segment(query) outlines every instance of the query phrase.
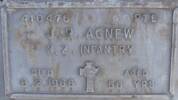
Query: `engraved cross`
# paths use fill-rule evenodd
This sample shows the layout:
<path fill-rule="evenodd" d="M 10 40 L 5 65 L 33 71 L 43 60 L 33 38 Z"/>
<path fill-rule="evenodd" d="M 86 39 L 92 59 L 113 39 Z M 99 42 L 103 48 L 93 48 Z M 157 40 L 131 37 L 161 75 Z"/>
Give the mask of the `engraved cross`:
<path fill-rule="evenodd" d="M 98 72 L 99 68 L 100 67 L 96 66 L 93 62 L 89 61 L 85 62 L 84 66 L 80 68 L 80 75 L 86 78 L 86 92 L 91 93 L 95 91 L 95 78 Z"/>

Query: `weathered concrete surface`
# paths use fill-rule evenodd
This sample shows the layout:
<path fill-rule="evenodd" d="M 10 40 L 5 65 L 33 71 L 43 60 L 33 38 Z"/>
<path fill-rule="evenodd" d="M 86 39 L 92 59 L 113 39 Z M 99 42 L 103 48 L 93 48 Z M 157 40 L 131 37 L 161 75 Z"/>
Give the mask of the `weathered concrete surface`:
<path fill-rule="evenodd" d="M 178 40 L 177 42 L 178 18 L 177 1 L 159 0 L 149 1 L 137 0 L 119 1 L 101 0 L 95 1 L 91 0 L 85 1 L 78 0 L 74 1 L 69 0 L 67 1 L 41 1 L 37 2 L 25 0 L 22 4 L 21 0 L 15 0 L 19 2 L 8 0 L 2 4 L 1 11 L 2 44 L 0 46 L 1 50 L 3 50 L 0 54 L 2 60 L 0 60 L 1 65 L 0 80 L 4 80 L 0 82 L 0 100 L 6 100 L 6 98 L 21 100 L 47 100 L 51 99 L 58 100 L 58 99 L 67 100 L 120 100 L 178 100 L 178 73 L 177 63 L 178 53 Z M 93 51 L 93 46 L 88 54 L 85 46 L 89 44 L 87 43 L 96 44 L 99 48 L 98 43 L 105 44 L 109 43 L 120 49 L 120 52 L 113 52 L 108 55 L 104 52 Z M 49 82 L 53 82 L 43 86 L 37 84 L 32 84 L 34 78 L 37 83 L 39 77 L 43 79 L 52 77 Z M 106 35 L 107 31 L 112 29 L 115 30 L 115 35 L 108 37 Z M 115 37 L 118 30 L 122 30 L 123 34 L 119 39 Z M 101 28 L 104 35 L 97 33 L 95 28 Z M 84 45 L 80 45 L 80 53 L 76 47 L 84 42 Z M 69 46 L 69 51 L 66 52 L 66 42 Z M 88 35 L 85 38 L 77 36 L 83 36 L 83 34 Z M 40 22 L 41 18 L 37 15 L 42 15 L 42 23 Z M 43 18 L 43 16 L 47 16 L 52 14 L 52 17 L 47 17 Z M 127 35 L 133 30 L 133 35 Z M 58 90 L 59 87 L 65 90 Z M 71 19 L 71 20 L 66 19 L 66 16 Z M 130 51 L 130 46 L 134 49 Z M 62 77 L 62 82 L 58 80 Z M 56 14 L 61 16 L 63 17 L 56 16 Z M 62 50 L 59 49 L 61 45 Z M 130 86 L 128 83 L 131 81 Z M 66 84 L 64 86 L 60 84 Z"/>

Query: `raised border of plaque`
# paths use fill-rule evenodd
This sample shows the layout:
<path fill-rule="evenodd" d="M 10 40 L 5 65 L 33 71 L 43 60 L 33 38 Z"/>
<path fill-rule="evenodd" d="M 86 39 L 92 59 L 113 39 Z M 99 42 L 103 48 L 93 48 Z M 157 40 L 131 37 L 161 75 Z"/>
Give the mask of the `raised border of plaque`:
<path fill-rule="evenodd" d="M 170 75 L 169 90 L 167 94 L 163 94 L 143 95 L 59 95 L 39 94 L 11 94 L 11 87 L 9 73 L 10 75 L 8 59 L 8 39 L 7 25 L 6 21 L 7 19 L 6 12 L 6 8 L 2 8 L 1 10 L 2 24 L 2 36 L 3 42 L 2 40 L 3 46 L 3 60 L 5 76 L 5 94 L 11 98 L 18 99 L 42 99 L 42 100 L 47 98 L 54 99 L 54 100 L 59 98 L 71 100 L 84 100 L 82 99 L 89 100 L 89 99 L 96 100 L 101 100 L 105 98 L 106 99 L 119 100 L 123 98 L 129 98 L 127 99 L 134 98 L 132 99 L 140 98 L 144 98 L 144 100 L 159 100 L 157 99 L 165 100 L 169 100 L 174 94 L 174 82 L 173 84 L 174 78 L 174 68 L 176 65 L 177 64 L 175 60 L 176 60 L 178 56 L 175 56 L 176 53 L 177 55 L 177 47 L 178 43 L 177 38 L 178 38 L 177 27 L 178 29 L 177 23 L 178 23 L 177 19 L 178 13 L 178 9 L 175 9 L 173 15 L 173 24 L 172 29 L 173 27 L 172 34 L 172 45 L 171 58 Z M 43 8 L 53 7 L 56 8 L 71 8 L 75 7 L 80 8 L 102 8 L 113 7 L 113 6 L 114 5 L 103 4 L 102 6 L 98 5 L 100 4 L 91 6 L 86 4 L 85 6 L 81 6 L 84 4 L 67 5 L 63 6 L 55 5 L 55 2 L 51 7 L 51 4 L 46 4 L 48 5 L 42 4 L 28 4 L 26 5 L 13 3 L 11 4 L 7 4 L 7 8 L 38 8 L 39 6 Z M 148 8 L 146 9 L 153 8 L 160 8 L 169 9 L 169 7 L 167 7 L 159 3 L 157 3 L 153 2 L 146 5 L 138 5 L 133 3 L 127 4 L 123 6 L 122 3 L 120 3 L 114 6 L 115 7 L 119 7 L 134 8 Z"/>

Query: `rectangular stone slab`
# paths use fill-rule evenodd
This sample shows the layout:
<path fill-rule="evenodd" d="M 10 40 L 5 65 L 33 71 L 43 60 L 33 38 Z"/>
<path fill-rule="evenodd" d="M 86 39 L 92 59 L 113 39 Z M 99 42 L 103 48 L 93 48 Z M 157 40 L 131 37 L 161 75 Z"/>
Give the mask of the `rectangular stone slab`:
<path fill-rule="evenodd" d="M 5 79 L 5 89 L 6 95 L 10 95 L 11 98 L 20 99 L 53 99 L 62 98 L 83 99 L 92 98 L 96 100 L 103 98 L 120 98 L 121 100 L 125 97 L 134 99 L 134 96 L 143 97 L 148 100 L 161 98 L 164 100 L 168 100 L 173 93 L 172 80 L 172 69 L 174 58 L 174 50 L 175 39 L 172 28 L 173 28 L 172 19 L 172 10 L 166 8 L 162 9 L 154 8 L 141 8 L 137 7 L 133 8 L 126 7 L 122 8 L 115 7 L 111 8 L 99 7 L 64 8 L 59 8 L 55 7 L 49 8 L 42 8 L 30 7 L 26 8 L 13 6 L 8 8 L 3 8 L 1 12 L 3 32 L 2 36 Z"/>

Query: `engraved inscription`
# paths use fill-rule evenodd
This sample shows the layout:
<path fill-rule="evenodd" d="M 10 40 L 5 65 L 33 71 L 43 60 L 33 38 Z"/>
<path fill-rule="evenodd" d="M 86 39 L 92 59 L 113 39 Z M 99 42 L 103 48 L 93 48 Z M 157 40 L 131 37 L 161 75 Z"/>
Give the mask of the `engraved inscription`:
<path fill-rule="evenodd" d="M 168 9 L 161 10 L 161 9 L 138 9 L 102 8 L 78 8 L 74 9 L 68 8 L 57 9 L 59 8 L 40 9 L 36 8 L 20 9 L 22 8 L 15 9 L 13 10 L 7 10 L 7 31 L 8 37 L 3 35 L 4 43 L 8 44 L 6 52 L 9 58 L 3 63 L 8 63 L 4 68 L 10 72 L 10 75 L 6 75 L 10 81 L 10 86 L 7 84 L 6 88 L 9 88 L 10 94 L 16 93 L 49 94 L 61 95 L 62 94 L 73 95 L 77 94 L 86 95 L 100 95 L 105 94 L 110 95 L 114 94 L 119 95 L 121 94 L 126 95 L 164 94 L 168 93 L 169 87 L 169 74 L 171 51 L 171 18 L 172 12 Z"/>
<path fill-rule="evenodd" d="M 126 55 L 128 56 L 132 54 L 132 45 L 119 45 L 111 44 L 105 45 L 107 44 L 103 45 L 101 45 L 97 44 L 99 45 L 93 44 L 82 44 L 84 45 L 80 45 L 80 52 L 81 56 L 84 56 L 93 55 L 91 54 L 96 55 L 111 55 L 115 56 L 120 55 Z"/>
<path fill-rule="evenodd" d="M 155 23 L 158 21 L 158 16 L 154 13 L 136 13 L 134 16 L 135 21 L 136 20 L 140 20 L 145 23 L 150 23 L 148 22 Z"/>
<path fill-rule="evenodd" d="M 134 30 L 131 28 L 112 28 L 114 27 L 108 28 L 104 28 L 100 27 L 102 28 L 94 28 L 96 29 L 89 28 L 85 34 L 84 33 L 84 38 L 86 38 L 88 40 L 104 40 L 102 41 L 107 40 L 114 40 L 121 41 L 126 40 L 124 41 L 130 40 L 132 39 L 134 32 L 133 34 Z"/>

